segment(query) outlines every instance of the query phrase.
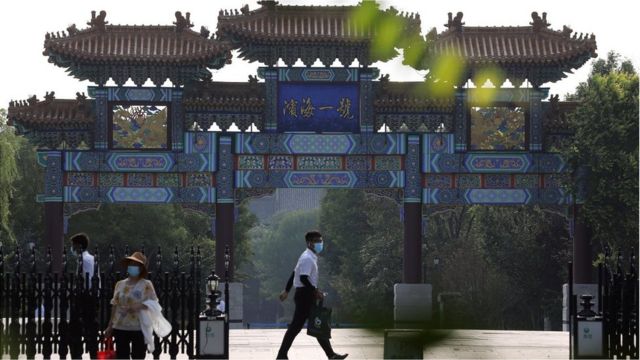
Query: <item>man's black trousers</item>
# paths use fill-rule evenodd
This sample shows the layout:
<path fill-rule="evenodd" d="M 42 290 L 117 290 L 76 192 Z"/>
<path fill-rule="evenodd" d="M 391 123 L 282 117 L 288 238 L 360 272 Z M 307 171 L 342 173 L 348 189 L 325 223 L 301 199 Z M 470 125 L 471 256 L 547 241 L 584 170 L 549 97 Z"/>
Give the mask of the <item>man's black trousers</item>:
<path fill-rule="evenodd" d="M 314 292 L 313 288 L 301 287 L 296 289 L 294 297 L 295 309 L 293 319 L 289 325 L 282 342 L 277 358 L 280 359 L 286 359 L 288 351 L 290 348 L 295 338 L 303 327 L 310 314 L 310 312 L 315 300 L 314 296 Z M 332 356 L 334 353 L 330 343 L 329 339 L 324 339 L 318 338 L 317 340 L 328 357 Z"/>

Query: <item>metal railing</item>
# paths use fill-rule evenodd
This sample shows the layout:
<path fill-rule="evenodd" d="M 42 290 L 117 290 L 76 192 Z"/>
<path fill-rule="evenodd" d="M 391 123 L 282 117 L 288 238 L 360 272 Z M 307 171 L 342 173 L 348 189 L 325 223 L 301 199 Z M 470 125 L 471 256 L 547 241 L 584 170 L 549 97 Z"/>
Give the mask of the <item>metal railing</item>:
<path fill-rule="evenodd" d="M 29 359 L 40 353 L 46 360 L 56 353 L 63 359 L 69 354 L 74 358 L 79 358 L 86 352 L 94 359 L 98 350 L 103 348 L 103 332 L 107 325 L 111 314 L 110 302 L 116 282 L 124 278 L 126 274 L 119 272 L 114 247 L 108 250 L 107 261 L 101 264 L 97 250 L 93 278 L 67 268 L 76 267 L 68 261 L 69 257 L 65 252 L 63 256 L 63 270 L 61 274 L 51 272 L 51 253 L 49 249 L 39 256 L 36 248 L 32 249 L 26 258 L 19 248 L 7 255 L 0 246 L 0 357 L 7 353 L 12 359 L 24 354 Z M 174 329 L 166 338 L 155 338 L 154 359 L 164 353 L 175 359 L 179 353 L 192 358 L 196 355 L 196 340 L 195 333 L 203 299 L 202 256 L 199 248 L 192 247 L 181 254 L 177 247 L 168 259 L 164 259 L 160 248 L 152 255 L 147 254 L 149 273 L 147 278 L 152 281 L 165 316 Z M 77 269 L 82 269 L 82 257 L 78 256 Z M 163 262 L 170 261 L 172 265 L 163 267 Z"/>
<path fill-rule="evenodd" d="M 577 358 L 576 351 L 576 334 L 572 334 L 575 330 L 577 317 L 590 317 L 602 320 L 602 353 L 605 358 L 612 359 L 639 359 L 638 342 L 640 341 L 638 324 L 639 320 L 639 299 L 638 295 L 639 287 L 637 261 L 635 250 L 631 249 L 628 264 L 625 264 L 621 251 L 616 258 L 612 257 L 609 248 L 605 248 L 604 262 L 598 266 L 598 281 L 596 294 L 582 294 L 582 305 L 578 305 L 577 294 L 574 294 L 572 281 L 572 264 L 569 262 L 569 319 L 572 329 L 570 358 Z M 597 299 L 597 309 L 590 310 L 590 303 L 592 297 Z"/>

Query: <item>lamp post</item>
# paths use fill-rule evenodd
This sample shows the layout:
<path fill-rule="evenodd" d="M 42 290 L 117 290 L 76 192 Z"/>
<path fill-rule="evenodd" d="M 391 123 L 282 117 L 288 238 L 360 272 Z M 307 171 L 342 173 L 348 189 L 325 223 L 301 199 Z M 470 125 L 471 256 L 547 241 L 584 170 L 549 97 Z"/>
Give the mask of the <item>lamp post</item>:
<path fill-rule="evenodd" d="M 224 309 L 220 309 L 220 303 L 221 291 L 219 290 L 220 280 L 219 276 L 213 270 L 206 280 L 206 291 L 207 297 L 206 304 L 206 308 L 200 315 L 198 321 L 198 335 L 199 343 L 197 357 L 200 359 L 229 359 L 229 292 L 228 288 L 229 273 L 228 269 L 230 261 L 228 245 L 225 250 L 225 279 L 224 302 Z"/>
<path fill-rule="evenodd" d="M 221 294 L 218 289 L 219 285 L 219 278 L 213 270 L 207 278 L 207 284 L 206 291 L 207 295 L 206 306 L 207 306 L 203 314 L 208 319 L 212 319 L 215 317 L 219 316 L 223 313 L 218 310 L 217 306 L 219 302 L 219 298 Z"/>

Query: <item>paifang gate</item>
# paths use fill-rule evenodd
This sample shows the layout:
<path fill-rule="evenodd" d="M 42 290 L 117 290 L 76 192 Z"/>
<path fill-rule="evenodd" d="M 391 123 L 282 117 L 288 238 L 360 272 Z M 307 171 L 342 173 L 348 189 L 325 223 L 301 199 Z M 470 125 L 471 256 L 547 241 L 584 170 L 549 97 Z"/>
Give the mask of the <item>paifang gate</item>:
<path fill-rule="evenodd" d="M 46 244 L 52 247 L 56 271 L 60 269 L 65 225 L 71 215 L 106 204 L 177 204 L 210 215 L 217 244 L 217 270 L 222 272 L 224 246 L 233 247 L 234 205 L 247 198 L 268 194 L 276 188 L 360 188 L 402 202 L 404 225 L 404 283 L 421 283 L 421 245 L 429 214 L 447 207 L 465 204 L 504 205 L 540 204 L 567 214 L 572 220 L 576 282 L 588 282 L 590 257 L 586 228 L 577 215 L 578 205 L 561 186 L 564 177 L 572 176 L 560 154 L 553 152 L 558 142 L 572 134 L 565 115 L 577 105 L 549 95 L 543 84 L 558 80 L 596 55 L 595 37 L 571 36 L 572 29 L 554 30 L 535 12 L 529 25 L 506 27 L 465 27 L 461 15 L 449 19 L 446 31 L 427 34 L 425 53 L 434 58 L 456 55 L 460 62 L 460 79 L 449 85 L 451 95 L 443 98 L 426 95 L 423 82 L 394 82 L 370 65 L 396 56 L 370 51 L 378 29 L 376 24 L 365 26 L 349 15 L 363 6 L 372 6 L 377 16 L 398 19 L 405 37 L 420 37 L 420 15 L 380 8 L 374 3 L 335 7 L 282 6 L 273 1 L 262 1 L 256 10 L 220 11 L 215 37 L 205 28 L 194 32 L 189 17 L 178 12 L 173 26 L 126 26 L 106 24 L 106 12 L 92 18 L 87 29 L 70 26 L 66 32 L 45 35 L 44 52 L 49 62 L 66 69 L 74 77 L 96 83 L 74 99 L 56 99 L 53 92 L 40 99 L 12 101 L 7 112 L 11 123 L 38 146 L 38 163 L 45 168 L 44 193 L 37 199 L 45 204 Z M 231 61 L 234 48 L 245 59 L 265 64 L 246 82 L 215 82 L 209 69 L 219 69 Z M 488 78 L 495 85 L 492 89 L 481 86 Z M 513 87 L 501 86 L 508 78 Z M 137 86 L 123 86 L 129 79 Z M 156 86 L 143 86 L 150 79 Z M 116 86 L 105 86 L 110 78 Z M 162 86 L 168 78 L 173 86 Z M 332 67 L 336 60 L 344 66 Z M 238 131 L 228 131 L 234 123 Z"/>

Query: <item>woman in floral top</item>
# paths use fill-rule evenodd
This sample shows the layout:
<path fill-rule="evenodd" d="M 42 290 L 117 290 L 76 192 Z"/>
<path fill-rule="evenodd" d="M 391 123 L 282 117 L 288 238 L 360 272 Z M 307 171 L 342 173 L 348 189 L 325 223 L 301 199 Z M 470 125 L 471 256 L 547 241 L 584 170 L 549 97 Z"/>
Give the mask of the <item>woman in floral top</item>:
<path fill-rule="evenodd" d="M 144 278 L 147 276 L 146 257 L 140 252 L 135 252 L 130 256 L 123 259 L 122 264 L 127 267 L 128 278 L 117 282 L 115 286 L 113 297 L 111 301 L 112 307 L 110 322 L 105 332 L 105 337 L 110 338 L 113 334 L 115 338 L 116 352 L 116 359 L 143 359 L 146 355 L 146 348 L 139 318 L 139 312 L 147 307 L 142 303 L 148 300 L 158 300 L 152 282 Z"/>

